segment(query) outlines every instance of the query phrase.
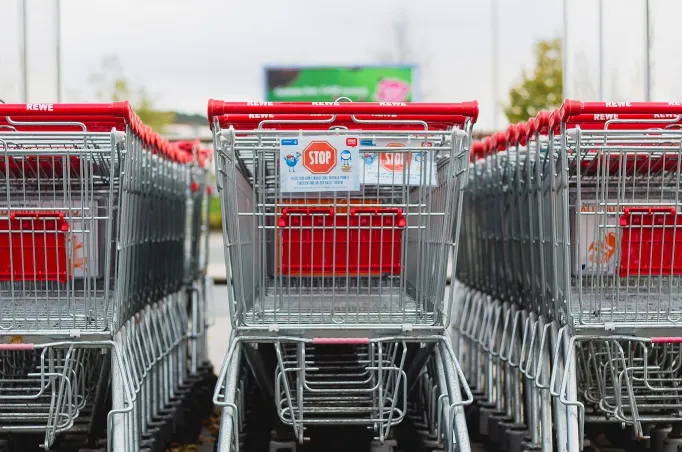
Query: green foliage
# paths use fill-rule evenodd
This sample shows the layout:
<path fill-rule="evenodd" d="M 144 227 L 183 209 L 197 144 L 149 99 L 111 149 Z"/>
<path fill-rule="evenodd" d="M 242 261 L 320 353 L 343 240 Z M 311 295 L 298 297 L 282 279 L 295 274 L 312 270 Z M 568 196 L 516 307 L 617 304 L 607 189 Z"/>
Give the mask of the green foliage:
<path fill-rule="evenodd" d="M 148 125 L 157 132 L 161 132 L 168 125 L 173 123 L 175 116 L 174 112 L 156 110 L 152 108 L 152 102 L 144 91 L 140 91 L 139 97 L 137 103 L 132 106 L 144 124 Z"/>
<path fill-rule="evenodd" d="M 209 227 L 213 230 L 220 230 L 222 226 L 222 219 L 220 207 L 220 200 L 218 196 L 212 196 L 210 199 L 209 224 Z"/>
<path fill-rule="evenodd" d="M 503 110 L 510 123 L 524 121 L 534 116 L 540 111 L 559 107 L 562 101 L 563 86 L 561 39 L 554 39 L 549 41 L 540 41 L 536 48 L 536 67 L 531 75 L 523 70 L 520 83 L 512 87 L 509 93 L 509 103 Z"/>
<path fill-rule="evenodd" d="M 90 78 L 90 82 L 97 86 L 96 96 L 103 102 L 114 101 L 112 102 L 128 100 L 143 123 L 149 126 L 157 132 L 162 132 L 165 127 L 173 122 L 175 118 L 175 113 L 171 112 L 156 110 L 153 106 L 153 101 L 145 89 L 143 88 L 136 89 L 132 88 L 130 82 L 123 75 L 117 56 L 109 56 L 103 60 L 100 72 L 93 74 Z"/>

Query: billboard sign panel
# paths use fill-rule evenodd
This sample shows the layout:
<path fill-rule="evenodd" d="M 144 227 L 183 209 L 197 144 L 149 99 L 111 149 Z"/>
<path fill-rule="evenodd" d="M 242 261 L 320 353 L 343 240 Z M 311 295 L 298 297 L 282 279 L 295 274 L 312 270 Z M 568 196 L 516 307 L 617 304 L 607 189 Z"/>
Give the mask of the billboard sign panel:
<path fill-rule="evenodd" d="M 416 71 L 414 66 L 366 66 L 364 67 L 281 67 L 265 69 L 266 93 L 266 101 L 277 102 L 323 102 L 334 101 L 341 97 L 347 97 L 356 102 L 406 102 L 418 100 L 415 91 L 415 75 Z"/>

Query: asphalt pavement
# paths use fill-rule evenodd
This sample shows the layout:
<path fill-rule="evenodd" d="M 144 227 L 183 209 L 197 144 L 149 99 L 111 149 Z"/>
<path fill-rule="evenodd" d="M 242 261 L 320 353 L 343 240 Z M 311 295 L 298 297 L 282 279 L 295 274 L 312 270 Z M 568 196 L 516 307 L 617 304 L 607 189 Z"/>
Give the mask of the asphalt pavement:
<path fill-rule="evenodd" d="M 208 337 L 209 357 L 216 371 L 218 373 L 228 349 L 228 344 L 231 331 L 231 325 L 229 319 L 229 308 L 227 304 L 227 290 L 225 285 L 226 273 L 222 235 L 222 231 L 212 231 L 209 236 L 208 274 L 214 279 L 215 284 L 212 295 L 212 304 L 211 309 L 212 325 L 208 330 Z"/>

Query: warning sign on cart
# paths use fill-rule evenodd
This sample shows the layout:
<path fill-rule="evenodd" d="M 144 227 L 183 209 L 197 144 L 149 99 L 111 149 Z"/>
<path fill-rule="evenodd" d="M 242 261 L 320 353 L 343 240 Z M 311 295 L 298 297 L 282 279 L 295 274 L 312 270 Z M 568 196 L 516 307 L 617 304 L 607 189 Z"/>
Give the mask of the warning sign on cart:
<path fill-rule="evenodd" d="M 364 139 L 360 141 L 361 155 L 363 160 L 364 174 L 363 183 L 375 185 L 437 186 L 437 175 L 436 166 L 433 160 L 433 153 L 419 148 L 430 147 L 431 143 L 415 141 L 410 141 L 409 146 L 418 148 L 417 150 L 410 150 L 407 143 L 399 140 L 379 139 Z M 372 147 L 387 148 L 395 148 L 396 152 L 382 151 L 373 152 Z M 402 181 L 407 179 L 407 185 Z"/>
<path fill-rule="evenodd" d="M 360 190 L 360 159 L 358 150 L 359 144 L 357 137 L 339 136 L 303 136 L 296 138 L 280 139 L 280 180 L 282 192 L 315 192 L 356 191 Z"/>

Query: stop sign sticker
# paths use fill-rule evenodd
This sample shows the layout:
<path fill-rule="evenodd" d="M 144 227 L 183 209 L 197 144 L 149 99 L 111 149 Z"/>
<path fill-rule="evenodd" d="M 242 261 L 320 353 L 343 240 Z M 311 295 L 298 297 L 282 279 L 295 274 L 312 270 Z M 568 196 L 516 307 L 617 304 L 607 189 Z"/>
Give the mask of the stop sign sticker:
<path fill-rule="evenodd" d="M 431 146 L 425 142 L 413 140 L 400 140 L 381 138 L 360 140 L 361 155 L 363 159 L 363 183 L 367 185 L 416 186 L 437 186 L 438 181 L 437 172 L 437 165 L 432 151 L 423 149 Z M 396 152 L 390 152 L 389 148 L 396 148 Z M 384 148 L 373 152 L 372 148 Z"/>
<path fill-rule="evenodd" d="M 327 141 L 312 141 L 303 151 L 302 155 L 303 159 L 303 165 L 311 174 L 329 174 L 336 165 L 337 163 L 337 149 Z"/>
<path fill-rule="evenodd" d="M 395 172 L 401 172 L 409 165 L 410 157 L 406 152 L 382 152 L 380 156 L 379 162 L 382 167 L 388 171 Z M 403 148 L 406 146 L 401 143 L 389 143 L 384 146 L 389 147 Z"/>
<path fill-rule="evenodd" d="M 301 136 L 297 138 L 279 139 L 280 149 L 279 171 L 280 175 L 280 191 L 285 192 L 315 192 L 358 191 L 360 187 L 361 164 L 357 137 L 339 136 Z"/>

